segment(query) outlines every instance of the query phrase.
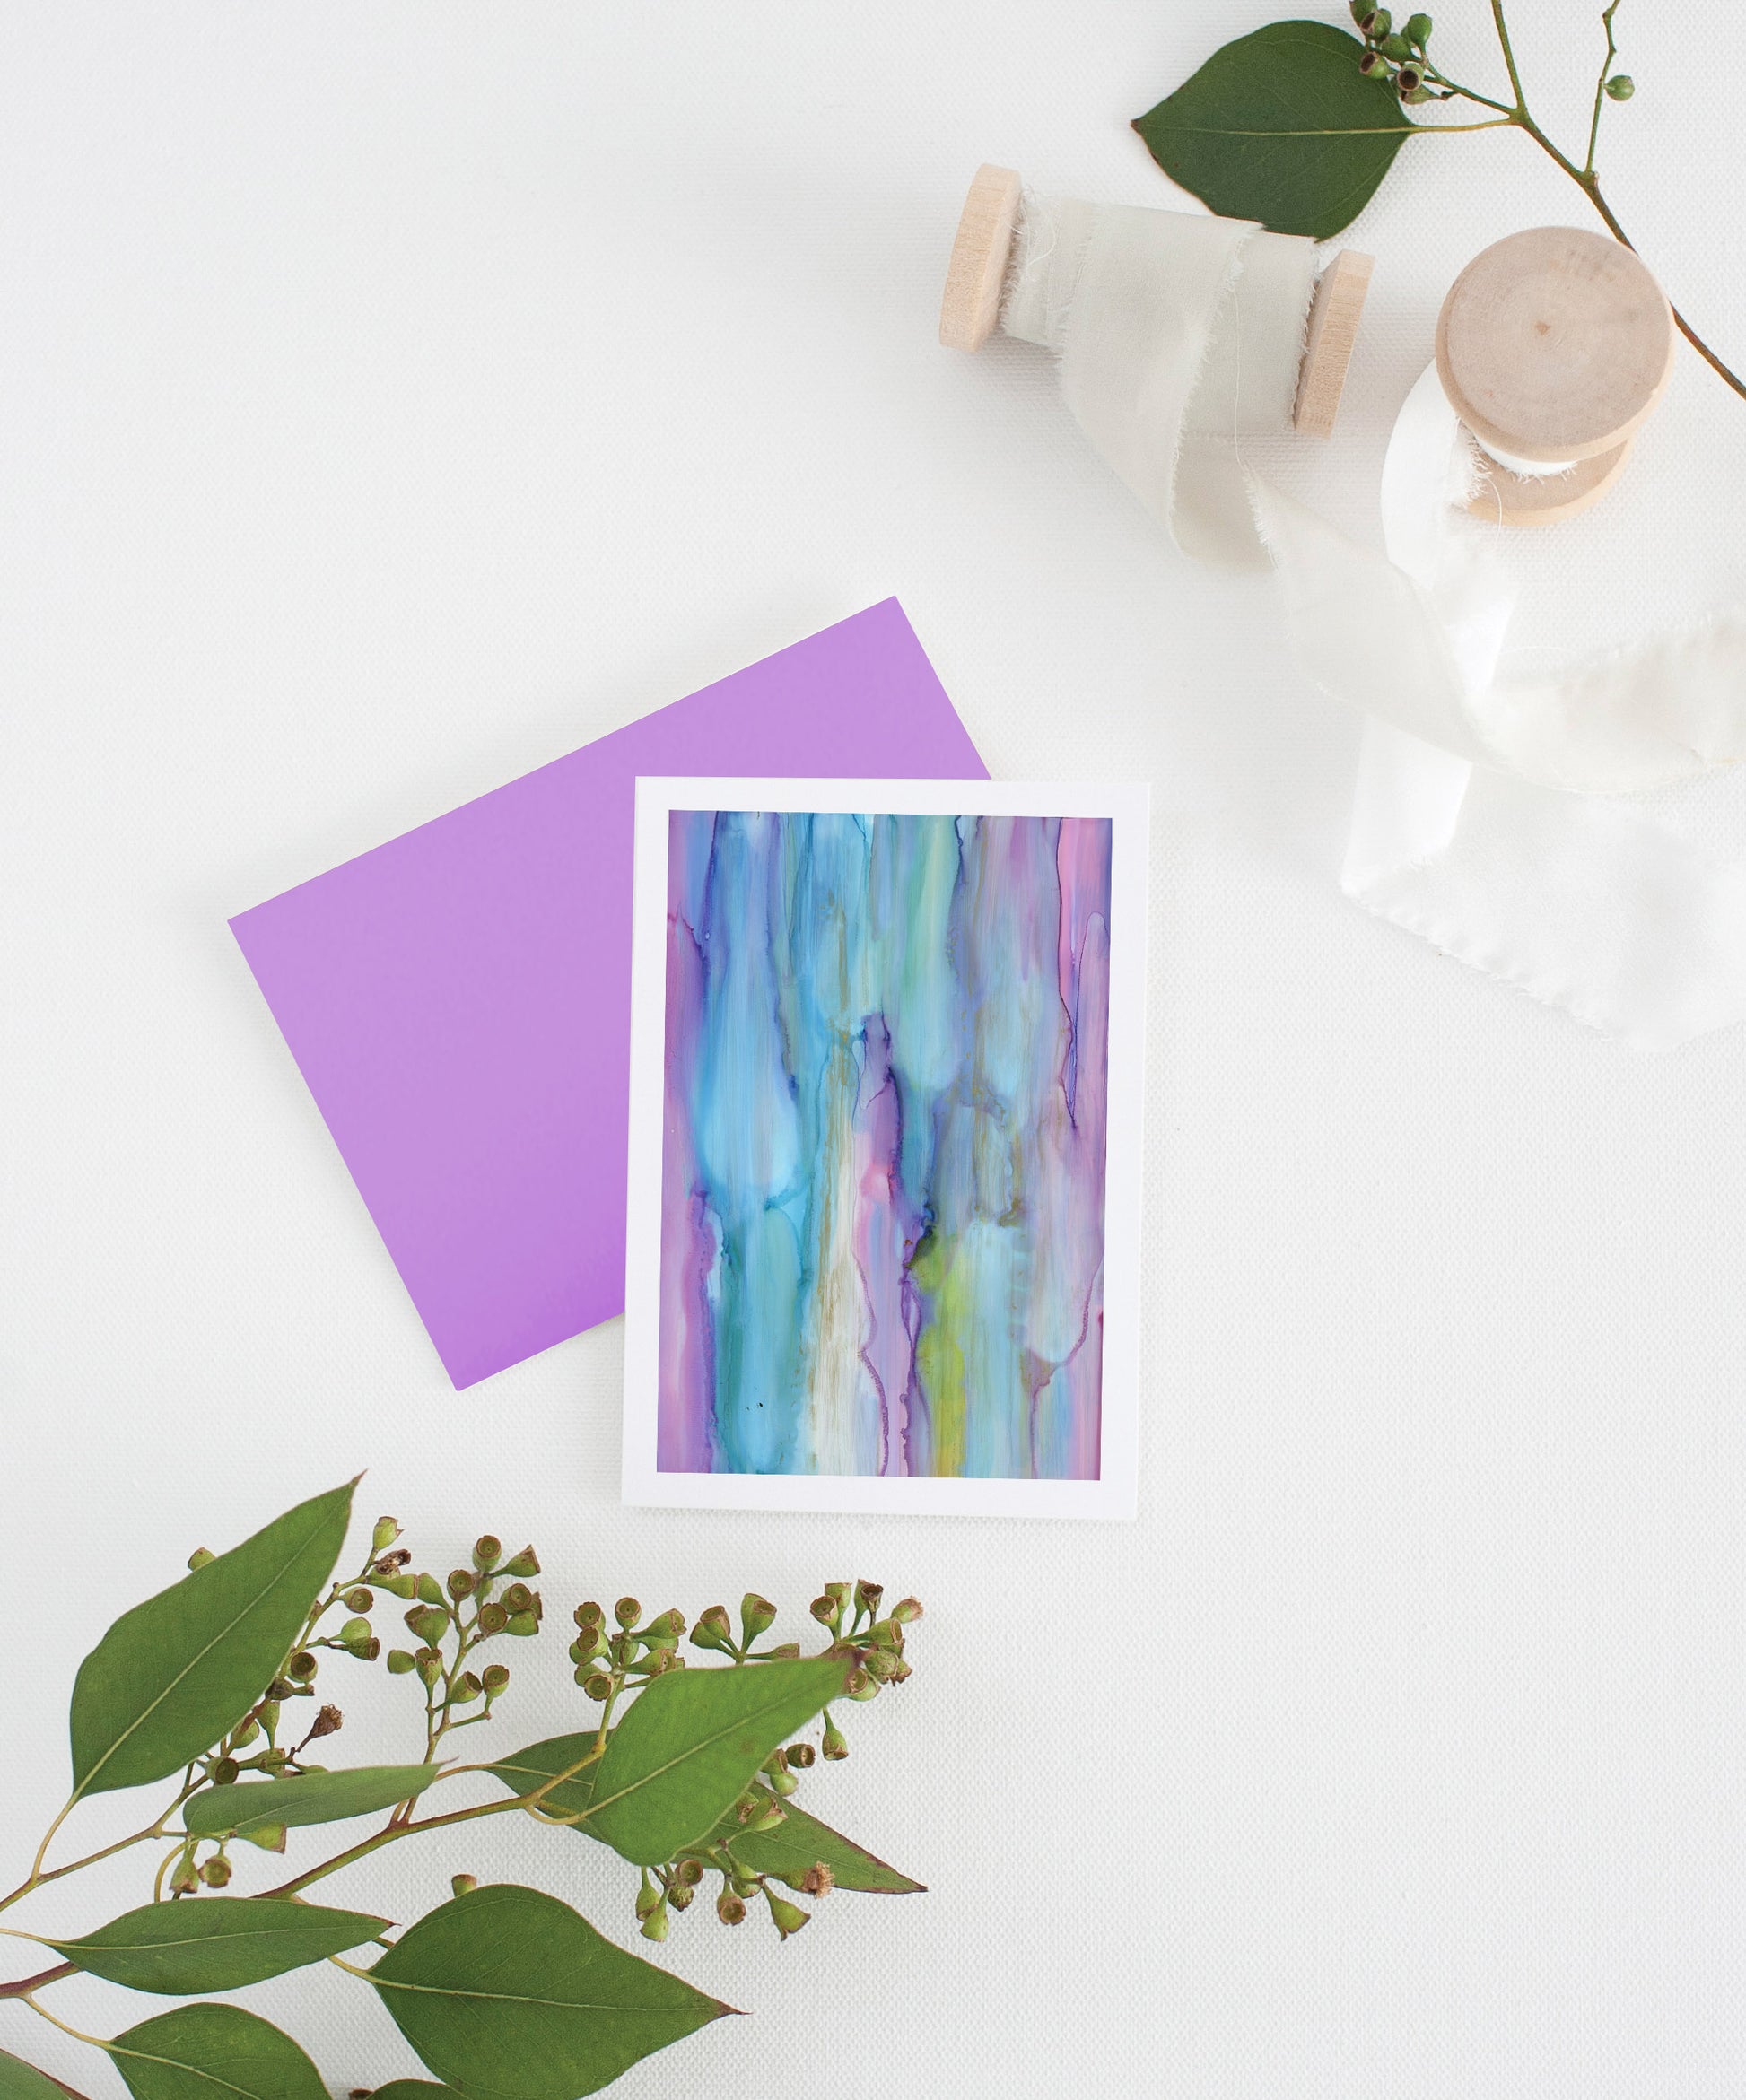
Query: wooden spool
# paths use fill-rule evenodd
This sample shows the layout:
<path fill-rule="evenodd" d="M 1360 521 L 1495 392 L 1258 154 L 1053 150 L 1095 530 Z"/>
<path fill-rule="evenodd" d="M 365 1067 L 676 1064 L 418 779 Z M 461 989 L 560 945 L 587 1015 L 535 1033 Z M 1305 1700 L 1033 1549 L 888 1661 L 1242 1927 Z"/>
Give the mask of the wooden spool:
<path fill-rule="evenodd" d="M 1022 180 L 1015 170 L 983 163 L 970 186 L 950 257 L 940 310 L 939 340 L 947 348 L 979 351 L 999 327 L 1003 290 L 1022 203 Z M 1333 431 L 1375 258 L 1354 250 L 1341 250 L 1322 272 L 1311 305 L 1293 417 L 1294 427 L 1303 434 L 1325 438 Z"/>
<path fill-rule="evenodd" d="M 1443 304 L 1436 328 L 1436 361 L 1444 392 L 1484 450 L 1481 482 L 1467 508 L 1480 518 L 1514 526 L 1545 525 L 1576 514 L 1595 503 L 1623 471 L 1634 438 L 1666 389 L 1677 343 L 1671 308 L 1654 278 L 1632 249 L 1585 229 L 1550 227 L 1524 231 L 1488 247 L 1462 270 Z M 1488 455 L 1494 450 L 1548 473 L 1522 473 Z"/>

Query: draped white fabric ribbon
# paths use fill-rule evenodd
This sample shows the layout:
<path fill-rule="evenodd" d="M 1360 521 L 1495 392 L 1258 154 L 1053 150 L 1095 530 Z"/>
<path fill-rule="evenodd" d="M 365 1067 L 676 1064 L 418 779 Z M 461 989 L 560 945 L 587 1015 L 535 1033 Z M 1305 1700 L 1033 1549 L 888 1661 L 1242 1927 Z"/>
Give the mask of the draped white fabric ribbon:
<path fill-rule="evenodd" d="M 1669 830 L 1644 797 L 1746 755 L 1746 615 L 1736 613 L 1556 679 L 1501 684 L 1495 676 L 1514 605 L 1482 536 L 1454 510 L 1472 477 L 1470 445 L 1429 370 L 1400 412 L 1384 466 L 1381 499 L 1385 553 L 1362 547 L 1245 464 L 1242 441 L 1288 425 L 1315 269 L 1314 245 L 1237 222 L 1129 207 L 1028 199 L 1002 314 L 1006 330 L 1054 352 L 1068 405 L 1106 461 L 1189 553 L 1233 566 L 1273 568 L 1296 656 L 1318 685 L 1367 715 L 1343 880 L 1349 895 L 1451 954 L 1636 1046 L 1667 1047 L 1746 1017 L 1746 864 L 1721 859 Z"/>

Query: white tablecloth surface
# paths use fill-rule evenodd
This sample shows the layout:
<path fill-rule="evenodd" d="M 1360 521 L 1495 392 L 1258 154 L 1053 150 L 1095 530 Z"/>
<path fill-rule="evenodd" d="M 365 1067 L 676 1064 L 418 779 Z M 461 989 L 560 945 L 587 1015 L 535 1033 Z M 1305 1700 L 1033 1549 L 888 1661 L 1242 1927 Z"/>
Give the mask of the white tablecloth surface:
<path fill-rule="evenodd" d="M 836 1896 L 797 1941 L 682 1919 L 666 1952 L 690 1977 L 753 2012 L 633 2071 L 623 2093 L 1296 2100 L 1733 2100 L 1746 2081 L 1746 1373 L 1742 1372 L 1745 1035 L 1648 1059 L 1594 1038 L 1355 910 L 1335 886 L 1358 733 L 1286 660 L 1266 581 L 1192 571 L 1086 449 L 1032 349 L 956 357 L 934 344 L 937 292 L 965 182 L 984 157 L 1069 195 L 1178 203 L 1125 124 L 1266 12 L 1084 0 L 820 8 L 794 0 L 57 4 L 0 21 L 0 1526 L 14 1567 L 0 1743 L 5 1843 L 18 1866 L 64 1791 L 64 1708 L 76 1661 L 118 1610 L 292 1500 L 356 1471 L 440 1568 L 484 1527 L 539 1544 L 554 1608 L 626 1590 L 690 1612 L 752 1585 L 801 1612 L 824 1577 L 868 1573 L 928 1600 L 912 1683 L 856 1716 L 854 1756 L 806 1798 L 932 1886 L 913 1902 Z M 231 912 L 891 591 L 899 594 L 996 773 L 1149 778 L 1155 797 L 1143 1517 L 1119 1529 L 633 1512 L 616 1504 L 621 1333 L 609 1325 L 459 1398 L 451 1392 L 223 925 Z M 1380 258 L 1346 417 L 1298 485 L 1362 525 L 1392 414 L 1427 356 L 1440 294 L 1471 253 L 1523 223 L 1583 220 L 1582 198 L 1520 139 L 1417 144 L 1349 239 Z M 1586 522 L 1527 550 L 1523 662 L 1620 639 L 1746 589 L 1738 522 L 1746 414 L 1689 357 L 1631 471 L 1639 557 L 1620 569 Z M 1615 203 L 1674 295 L 1744 359 L 1733 11 L 1704 0 L 1659 29 L 1629 0 L 1619 22 L 1638 97 L 1606 121 Z M 562 1866 L 501 1822 L 330 1886 L 402 1918 L 441 1896 L 451 1871 L 540 1876 L 631 1943 L 631 1876 L 591 1850 Z M 298 2028 L 341 2088 L 416 2070 L 367 1991 L 317 1971 L 244 1995 Z M 1519 2 L 1523 65 L 1567 135 L 1580 131 L 1600 38 L 1584 6 Z M 507 1748 L 574 1719 L 555 1636 L 493 1733 Z M 0 2006 L 0 2036 L 105 2100 L 119 2085 L 78 2045 Z M 47 1926 L 85 1927 L 140 1892 L 134 1871 L 42 1899 Z M 1445 0 L 1445 63 L 1497 80 L 1479 0 Z M 123 2022 L 84 1981 L 57 1988 L 64 2017 Z M 353 1695 L 354 1749 L 405 1751 Z"/>

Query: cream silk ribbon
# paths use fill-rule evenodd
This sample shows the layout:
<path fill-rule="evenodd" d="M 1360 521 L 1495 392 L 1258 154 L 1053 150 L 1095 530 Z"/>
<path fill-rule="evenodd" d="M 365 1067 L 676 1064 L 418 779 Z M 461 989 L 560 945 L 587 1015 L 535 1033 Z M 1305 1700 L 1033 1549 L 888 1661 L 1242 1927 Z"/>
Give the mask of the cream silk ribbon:
<path fill-rule="evenodd" d="M 1242 440 L 1288 426 L 1315 267 L 1314 245 L 1236 222 L 1147 209 L 1028 198 L 1002 312 L 1006 330 L 1054 352 L 1067 404 L 1101 455 L 1188 553 L 1231 566 L 1272 568 L 1297 658 L 1317 685 L 1367 716 L 1342 884 L 1352 898 L 1462 960 L 1633 1045 L 1664 1049 L 1746 1017 L 1746 869 L 1678 836 L 1643 798 L 1746 755 L 1746 617 L 1734 614 L 1558 678 L 1504 684 L 1495 675 L 1514 606 L 1480 528 L 1455 510 L 1473 475 L 1470 444 L 1429 370 L 1409 395 L 1391 438 L 1380 492 L 1385 553 L 1363 547 L 1245 465 Z"/>

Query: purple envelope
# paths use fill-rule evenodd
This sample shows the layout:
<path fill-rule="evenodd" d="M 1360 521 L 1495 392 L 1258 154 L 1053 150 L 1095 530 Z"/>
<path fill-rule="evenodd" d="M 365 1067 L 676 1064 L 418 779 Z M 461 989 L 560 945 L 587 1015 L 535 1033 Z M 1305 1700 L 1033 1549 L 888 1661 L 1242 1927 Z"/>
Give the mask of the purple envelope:
<path fill-rule="evenodd" d="M 986 779 L 986 771 L 895 600 L 892 598 L 232 919 L 229 922 L 454 1385 L 462 1389 L 623 1311 L 634 783 L 640 773 Z"/>

